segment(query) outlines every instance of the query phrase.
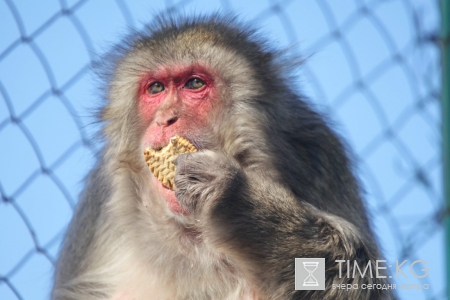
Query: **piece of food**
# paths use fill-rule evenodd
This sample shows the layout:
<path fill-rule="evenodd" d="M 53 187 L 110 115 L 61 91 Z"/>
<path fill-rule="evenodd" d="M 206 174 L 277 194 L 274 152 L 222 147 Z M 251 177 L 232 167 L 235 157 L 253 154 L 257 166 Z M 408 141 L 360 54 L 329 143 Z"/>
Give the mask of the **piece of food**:
<path fill-rule="evenodd" d="M 163 185 L 172 190 L 176 189 L 175 188 L 174 179 L 176 168 L 173 162 L 179 154 L 196 152 L 198 150 L 189 141 L 184 138 L 180 136 L 174 136 L 170 141 L 168 145 L 161 149 L 157 150 L 149 148 L 144 150 L 144 157 L 147 164 L 150 170 L 154 175 Z"/>

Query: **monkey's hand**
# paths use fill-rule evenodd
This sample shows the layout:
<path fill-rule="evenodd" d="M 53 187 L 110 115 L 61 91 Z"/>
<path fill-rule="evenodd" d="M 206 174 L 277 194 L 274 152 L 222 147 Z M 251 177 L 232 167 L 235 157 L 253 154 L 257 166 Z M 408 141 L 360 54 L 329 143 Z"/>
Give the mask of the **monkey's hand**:
<path fill-rule="evenodd" d="M 176 197 L 180 204 L 190 212 L 194 214 L 201 214 L 205 207 L 210 208 L 216 204 L 219 199 L 222 200 L 229 197 L 235 193 L 239 187 L 242 181 L 243 173 L 238 163 L 234 159 L 219 152 L 209 150 L 205 150 L 200 152 L 180 155 L 174 162 L 177 168 L 174 180 L 177 188 L 175 192 Z"/>

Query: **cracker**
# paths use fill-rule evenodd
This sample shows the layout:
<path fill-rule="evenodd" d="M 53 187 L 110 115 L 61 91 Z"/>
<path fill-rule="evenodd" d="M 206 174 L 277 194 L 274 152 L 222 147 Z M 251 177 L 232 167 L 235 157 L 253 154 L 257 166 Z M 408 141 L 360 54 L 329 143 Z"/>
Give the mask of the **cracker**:
<path fill-rule="evenodd" d="M 174 136 L 170 141 L 168 145 L 164 147 L 160 150 L 151 149 L 151 148 L 144 149 L 144 158 L 150 170 L 154 175 L 163 185 L 172 190 L 176 189 L 175 188 L 174 179 L 176 168 L 175 164 L 173 162 L 180 154 L 196 152 L 198 150 L 189 141 L 184 138 L 180 136 Z"/>

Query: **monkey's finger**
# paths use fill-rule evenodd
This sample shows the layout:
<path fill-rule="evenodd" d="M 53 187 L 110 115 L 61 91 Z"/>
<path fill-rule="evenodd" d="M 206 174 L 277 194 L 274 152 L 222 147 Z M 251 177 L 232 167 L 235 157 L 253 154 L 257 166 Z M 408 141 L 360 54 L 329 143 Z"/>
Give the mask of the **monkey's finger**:
<path fill-rule="evenodd" d="M 192 159 L 192 156 L 196 154 L 188 153 L 184 153 L 186 154 L 181 154 L 177 156 L 173 162 L 177 167 L 182 164 L 191 159 Z"/>

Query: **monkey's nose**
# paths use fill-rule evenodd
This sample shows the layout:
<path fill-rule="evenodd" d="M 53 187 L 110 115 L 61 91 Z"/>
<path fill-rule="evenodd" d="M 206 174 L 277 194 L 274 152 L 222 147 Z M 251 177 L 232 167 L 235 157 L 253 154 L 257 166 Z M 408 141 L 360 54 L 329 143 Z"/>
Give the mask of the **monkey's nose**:
<path fill-rule="evenodd" d="M 161 127 L 166 127 L 171 125 L 175 123 L 178 119 L 177 115 L 172 117 L 166 120 L 158 120 L 157 119 L 156 124 Z"/>

